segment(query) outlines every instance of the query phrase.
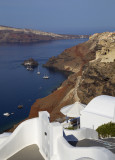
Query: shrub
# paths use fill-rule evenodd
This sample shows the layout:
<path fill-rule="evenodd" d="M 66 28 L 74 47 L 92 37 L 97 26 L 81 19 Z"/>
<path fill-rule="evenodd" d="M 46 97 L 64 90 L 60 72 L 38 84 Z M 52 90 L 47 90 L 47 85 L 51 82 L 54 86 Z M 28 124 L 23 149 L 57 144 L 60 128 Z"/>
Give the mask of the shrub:
<path fill-rule="evenodd" d="M 73 130 L 74 130 L 74 127 L 72 126 L 70 126 L 64 129 Z"/>
<path fill-rule="evenodd" d="M 115 137 L 115 123 L 111 122 L 110 122 L 106 124 L 104 124 L 102 125 L 97 128 L 96 131 L 98 132 L 99 136 L 100 137 L 104 137 L 102 138 L 109 137 Z"/>

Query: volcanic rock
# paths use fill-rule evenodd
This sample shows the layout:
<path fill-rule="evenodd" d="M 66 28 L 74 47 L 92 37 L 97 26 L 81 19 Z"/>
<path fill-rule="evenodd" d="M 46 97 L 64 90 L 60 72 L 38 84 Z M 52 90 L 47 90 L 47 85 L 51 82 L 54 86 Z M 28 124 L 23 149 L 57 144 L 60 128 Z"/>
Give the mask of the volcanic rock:
<path fill-rule="evenodd" d="M 25 60 L 22 64 L 26 67 L 28 67 L 29 66 L 33 68 L 38 66 L 38 62 L 36 61 L 32 58 L 31 58 L 27 60 Z"/>
<path fill-rule="evenodd" d="M 48 96 L 44 98 L 36 100 L 36 101 L 31 108 L 30 114 L 29 117 L 30 118 L 38 116 L 38 112 L 40 111 L 47 110 L 51 115 L 51 120 L 53 121 L 60 117 L 61 117 L 65 116 L 60 113 L 60 109 L 64 106 L 74 103 L 75 101 L 79 101 L 82 103 L 86 104 L 92 99 L 97 96 L 102 94 L 106 95 L 115 96 L 115 33 L 106 32 L 104 33 L 97 33 L 91 36 L 88 41 L 68 49 L 67 49 L 62 53 L 59 56 L 50 58 L 48 62 L 44 65 L 47 67 L 54 68 L 62 71 L 71 71 L 73 74 L 69 76 L 67 80 L 63 82 L 61 86 L 58 89 Z"/>

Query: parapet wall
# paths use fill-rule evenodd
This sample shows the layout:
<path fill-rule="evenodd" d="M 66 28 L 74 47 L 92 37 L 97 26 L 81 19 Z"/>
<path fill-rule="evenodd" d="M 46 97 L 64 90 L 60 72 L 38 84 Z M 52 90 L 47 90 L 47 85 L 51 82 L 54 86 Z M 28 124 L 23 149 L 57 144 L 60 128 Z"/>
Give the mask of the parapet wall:
<path fill-rule="evenodd" d="M 5 160 L 12 156 L 13 155 L 20 150 L 29 145 L 34 144 L 38 144 L 39 146 L 39 141 L 38 137 L 39 139 L 38 133 L 39 133 L 38 129 L 39 127 L 38 118 L 33 118 L 35 119 L 28 120 L 20 124 L 14 132 L 8 137 L 4 143 L 1 143 L 0 148 L 0 160 Z"/>
<path fill-rule="evenodd" d="M 39 113 L 39 118 L 36 118 L 28 120 L 19 125 L 15 131 L 0 145 L 0 160 L 5 160 L 7 159 L 25 147 L 32 144 L 37 144 L 41 153 L 45 160 L 76 160 L 80 158 L 87 157 L 88 159 L 101 160 L 115 160 L 115 154 L 104 148 L 100 147 L 74 147 L 69 144 L 65 139 L 63 136 L 63 128 L 60 123 L 50 123 L 49 119 L 49 115 L 50 116 L 48 112 L 44 111 Z M 83 128 L 76 131 L 69 131 L 65 130 L 65 134 L 68 135 L 72 135 L 76 137 L 79 140 L 86 138 L 92 138 L 96 139 L 97 135 L 96 131 L 89 129 Z"/>
<path fill-rule="evenodd" d="M 115 159 L 115 155 L 113 154 L 108 150 L 104 148 L 100 147 L 73 147 L 68 143 L 67 142 L 64 138 L 60 137 L 62 138 L 59 138 L 57 144 L 58 142 L 58 154 L 60 158 L 60 160 L 76 160 L 83 157 L 86 157 L 90 159 L 97 160 L 113 160 Z"/>
<path fill-rule="evenodd" d="M 78 139 L 78 140 L 89 139 L 98 139 L 98 133 L 94 130 L 87 128 L 80 128 L 82 129 L 72 130 L 64 129 L 64 132 L 66 136 L 71 135 L 72 135 Z"/>

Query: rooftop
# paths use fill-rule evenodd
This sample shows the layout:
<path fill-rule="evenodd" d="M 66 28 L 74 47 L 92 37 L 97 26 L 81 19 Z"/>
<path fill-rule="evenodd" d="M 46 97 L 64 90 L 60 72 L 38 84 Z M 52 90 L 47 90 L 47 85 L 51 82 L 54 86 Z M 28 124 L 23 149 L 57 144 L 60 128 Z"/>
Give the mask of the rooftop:
<path fill-rule="evenodd" d="M 81 113 L 86 112 L 88 112 L 96 114 L 110 118 L 114 119 L 115 115 L 115 97 L 103 95 L 99 96 L 90 101 L 88 105 L 86 107 Z"/>

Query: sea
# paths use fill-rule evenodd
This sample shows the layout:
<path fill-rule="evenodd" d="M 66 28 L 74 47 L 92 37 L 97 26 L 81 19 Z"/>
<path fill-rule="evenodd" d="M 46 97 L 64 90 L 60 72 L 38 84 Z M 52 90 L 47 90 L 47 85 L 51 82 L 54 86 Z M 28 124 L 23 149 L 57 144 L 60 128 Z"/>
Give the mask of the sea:
<path fill-rule="evenodd" d="M 0 45 L 0 133 L 10 128 L 15 124 L 23 120 L 28 117 L 31 107 L 31 106 L 36 100 L 37 99 L 42 98 L 48 95 L 60 85 L 67 77 L 64 73 L 57 71 L 52 70 L 44 67 L 43 66 L 48 60 L 50 57 L 59 55 L 61 53 L 66 49 L 86 41 L 88 39 L 72 39 L 70 40 L 58 40 L 41 43 L 35 44 L 8 44 Z M 31 71 L 29 71 L 21 64 L 26 60 L 30 58 L 32 58 L 35 60 L 39 63 L 39 71 L 42 73 L 39 75 L 37 75 L 38 67 Z M 47 79 L 43 79 L 44 74 L 48 75 L 51 78 Z M 3 115 L 3 114 L 7 112 L 11 114 L 8 117 Z M 18 106 L 23 104 L 23 108 L 19 109 Z"/>

